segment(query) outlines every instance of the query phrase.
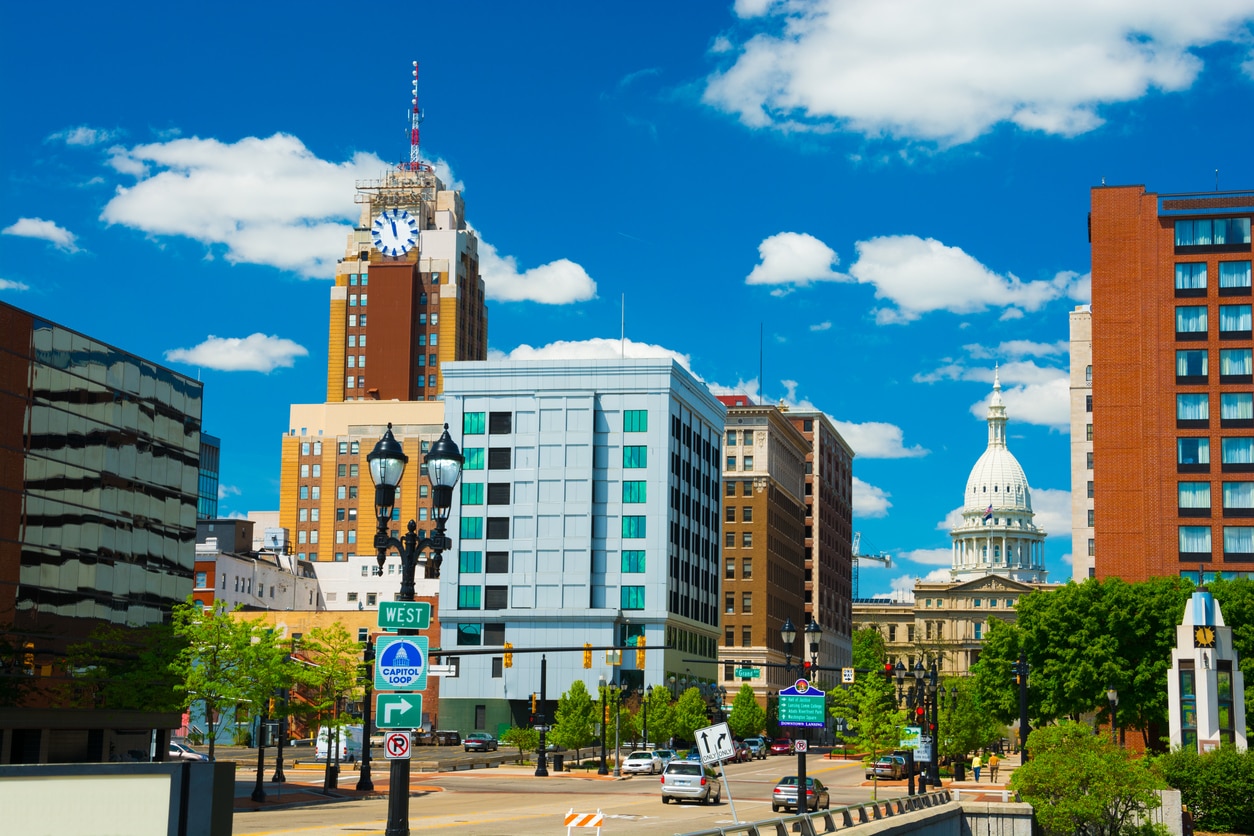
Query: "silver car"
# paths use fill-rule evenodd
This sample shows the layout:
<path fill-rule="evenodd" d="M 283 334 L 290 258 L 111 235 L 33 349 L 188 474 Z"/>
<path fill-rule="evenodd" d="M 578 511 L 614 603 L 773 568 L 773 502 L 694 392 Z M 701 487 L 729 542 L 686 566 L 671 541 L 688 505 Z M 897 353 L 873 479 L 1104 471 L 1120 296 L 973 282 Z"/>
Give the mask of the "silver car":
<path fill-rule="evenodd" d="M 687 799 L 697 800 L 703 803 L 719 803 L 721 799 L 721 786 L 717 774 L 711 769 L 697 762 L 685 761 L 671 761 L 664 770 L 661 777 L 662 803 L 667 804 L 673 799 L 680 801 Z"/>
<path fill-rule="evenodd" d="M 187 745 L 171 741 L 169 747 L 167 761 L 181 761 L 200 762 L 209 760 L 207 756 L 195 751 Z"/>
<path fill-rule="evenodd" d="M 662 771 L 662 763 L 655 753 L 644 750 L 638 750 L 630 753 L 623 761 L 620 771 L 625 774 L 633 774 L 646 773 L 651 775 Z"/>

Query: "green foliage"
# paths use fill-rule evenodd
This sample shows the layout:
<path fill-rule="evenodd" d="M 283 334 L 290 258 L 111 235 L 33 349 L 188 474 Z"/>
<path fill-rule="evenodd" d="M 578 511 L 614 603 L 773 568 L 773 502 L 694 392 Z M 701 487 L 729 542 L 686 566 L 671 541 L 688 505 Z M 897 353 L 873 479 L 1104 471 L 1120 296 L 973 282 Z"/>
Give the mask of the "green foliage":
<path fill-rule="evenodd" d="M 838 688 L 828 693 L 832 703 L 831 713 L 835 718 L 844 718 L 849 729 L 851 743 L 869 753 L 872 761 L 900 745 L 903 727 L 906 723 L 906 713 L 896 708 L 893 682 L 876 673 L 858 676 L 850 688 Z M 873 784 L 873 800 L 876 796 L 877 783 L 876 779 Z"/>
<path fill-rule="evenodd" d="M 102 623 L 94 628 L 86 641 L 68 646 L 67 666 L 73 675 L 70 702 L 79 706 L 101 709 L 165 711 L 179 711 L 185 703 L 178 691 L 181 682 L 170 667 L 185 646 L 185 641 L 177 637 L 170 624 L 155 624 L 139 627 Z"/>
<path fill-rule="evenodd" d="M 351 719 L 343 711 L 346 702 L 355 696 L 360 688 L 359 665 L 364 648 L 339 621 L 324 627 L 316 627 L 305 633 L 296 649 L 296 662 L 293 670 L 298 681 L 306 687 L 306 695 L 310 700 L 309 708 L 318 715 L 320 724 L 333 728 L 347 725 Z"/>
<path fill-rule="evenodd" d="M 522 760 L 526 752 L 539 750 L 539 732 L 530 727 L 524 728 L 513 726 L 500 736 L 500 742 L 509 746 L 516 746 L 519 751 L 519 759 Z"/>
<path fill-rule="evenodd" d="M 596 732 L 599 715 L 598 708 L 582 680 L 575 680 L 568 691 L 560 697 L 554 720 L 554 724 L 548 736 L 558 746 L 576 750 L 576 759 L 579 759 L 579 751 L 593 742 L 596 738 Z"/>
<path fill-rule="evenodd" d="M 1201 755 L 1194 749 L 1178 749 L 1154 759 L 1154 768 L 1171 787 L 1180 790 L 1182 803 L 1188 806 L 1198 830 L 1254 834 L 1254 793 L 1250 789 L 1254 784 L 1254 753 L 1238 750 L 1233 746 L 1224 746 Z M 1224 611 L 1225 621 L 1229 614 Z"/>
<path fill-rule="evenodd" d="M 1018 687 L 1010 668 L 1023 648 L 1030 668 L 1029 715 L 1043 723 L 1066 717 L 1074 719 L 1094 711 L 1109 723 L 1105 691 L 1112 687 L 1119 691 L 1118 722 L 1121 727 L 1138 728 L 1152 745 L 1160 739 L 1159 729 L 1166 719 L 1166 690 L 1162 687 L 1175 643 L 1175 630 L 1193 586 L 1181 578 L 1159 578 L 1132 585 L 1117 579 L 1090 579 L 1081 584 L 1069 583 L 1054 592 L 1037 592 L 1019 598 L 1016 623 L 1012 625 L 994 619 L 978 663 L 972 668 L 982 704 L 1004 723 L 1018 718 Z"/>
<path fill-rule="evenodd" d="M 982 705 L 975 682 L 970 677 L 958 677 L 942 682 L 942 690 L 948 695 L 951 688 L 957 688 L 957 704 L 947 696 L 941 702 L 938 720 L 938 751 L 940 756 L 962 760 L 970 752 L 988 747 L 1002 736 L 1004 726 Z"/>
<path fill-rule="evenodd" d="M 877 671 L 882 669 L 887 657 L 884 639 L 880 631 L 872 627 L 866 627 L 854 631 L 852 638 L 852 653 L 853 665 L 857 668 L 868 669 Z"/>
<path fill-rule="evenodd" d="M 248 646 L 251 640 L 251 627 L 232 618 L 222 601 L 207 610 L 190 596 L 185 603 L 174 606 L 172 613 L 173 635 L 182 642 L 181 648 L 168 667 L 178 683 L 173 689 L 184 707 L 198 701 L 203 705 L 209 746 L 208 756 L 212 761 L 215 757 L 216 728 L 221 709 L 235 706 L 244 696 L 244 683 L 248 676 Z"/>
<path fill-rule="evenodd" d="M 664 687 L 653 687 L 651 695 L 646 698 L 648 712 L 647 723 L 648 742 L 660 744 L 668 740 L 673 733 L 674 721 L 674 711 L 669 690 Z"/>
<path fill-rule="evenodd" d="M 693 741 L 695 731 L 709 724 L 706 703 L 699 689 L 695 687 L 690 687 L 681 694 L 675 706 L 674 713 L 674 734 L 676 738 L 686 741 Z"/>
<path fill-rule="evenodd" d="M 731 710 L 727 719 L 729 728 L 736 737 L 742 738 L 754 736 L 760 734 L 765 726 L 766 718 L 765 710 L 759 705 L 751 685 L 744 683 L 734 699 Z"/>
<path fill-rule="evenodd" d="M 1136 824 L 1137 817 L 1161 804 L 1155 790 L 1162 786 L 1162 781 L 1152 773 L 1144 759 L 1133 759 L 1125 749 L 1111 743 L 1106 735 L 1095 733 L 1086 725 L 1065 720 L 1062 724 L 1035 729 L 1029 736 L 1028 746 L 1033 758 L 1012 773 L 1009 786 L 1034 807 L 1037 822 L 1046 836 L 1115 836 L 1142 832 L 1143 828 Z"/>

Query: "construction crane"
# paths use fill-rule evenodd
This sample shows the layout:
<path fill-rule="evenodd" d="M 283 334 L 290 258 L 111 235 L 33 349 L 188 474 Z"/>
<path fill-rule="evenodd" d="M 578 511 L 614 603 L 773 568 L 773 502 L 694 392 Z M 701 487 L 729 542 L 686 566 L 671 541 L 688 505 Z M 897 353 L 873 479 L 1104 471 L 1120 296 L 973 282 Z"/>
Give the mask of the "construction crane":
<path fill-rule="evenodd" d="M 853 597 L 856 601 L 860 597 L 859 578 L 859 565 L 861 561 L 866 560 L 873 561 L 881 564 L 886 568 L 891 568 L 892 564 L 890 553 L 878 552 L 863 555 L 860 551 L 861 539 L 861 532 L 855 532 L 852 544 L 852 577 Z"/>

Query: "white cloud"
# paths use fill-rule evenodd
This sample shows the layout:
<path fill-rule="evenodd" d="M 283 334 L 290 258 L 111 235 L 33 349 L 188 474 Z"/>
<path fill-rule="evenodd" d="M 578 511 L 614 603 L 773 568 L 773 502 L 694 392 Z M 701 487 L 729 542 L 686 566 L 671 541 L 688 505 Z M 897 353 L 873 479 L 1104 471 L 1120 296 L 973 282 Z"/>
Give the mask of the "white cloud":
<path fill-rule="evenodd" d="M 976 344 L 969 344 L 962 347 L 975 359 L 990 359 L 1029 356 L 1034 357 L 1042 357 L 1069 354 L 1069 342 L 1064 340 L 1053 343 L 1043 343 L 1026 340 L 1012 340 L 1002 342 L 998 346 L 991 348 Z"/>
<path fill-rule="evenodd" d="M 0 290 L 7 290 L 24 291 L 29 290 L 29 286 L 24 283 L 0 278 Z"/>
<path fill-rule="evenodd" d="M 244 338 L 222 338 L 211 335 L 202 343 L 190 348 L 173 349 L 164 353 L 167 360 L 222 371 L 254 371 L 268 373 L 277 368 L 293 367 L 296 358 L 305 356 L 309 353 L 305 348 L 288 339 L 256 333 Z"/>
<path fill-rule="evenodd" d="M 872 137 L 887 136 L 949 145 L 971 141 L 1002 123 L 1054 135 L 1074 136 L 1101 126 L 1103 106 L 1137 100 L 1152 90 L 1178 92 L 1190 88 L 1203 66 L 1194 49 L 1218 42 L 1243 40 L 1254 9 L 1248 0 L 1195 5 L 1183 16 L 1175 0 L 1021 0 L 1012 4 L 990 0 L 788 0 L 738 0 L 735 13 L 745 21 L 739 47 L 723 54 L 724 65 L 707 79 L 704 101 L 735 116 L 748 126 L 810 131 L 851 130 Z M 1254 78 L 1254 58 L 1243 67 Z"/>
<path fill-rule="evenodd" d="M 501 257 L 492 245 L 480 240 L 478 248 L 480 272 L 484 279 L 486 295 L 489 300 L 509 302 L 530 301 L 546 304 L 565 304 L 589 300 L 596 297 L 597 286 L 582 266 L 564 258 L 520 272 L 515 258 L 511 256 Z"/>
<path fill-rule="evenodd" d="M 932 548 L 930 549 L 917 549 L 903 552 L 898 555 L 899 559 L 925 565 L 942 566 L 948 567 L 952 565 L 952 550 L 948 548 Z"/>
<path fill-rule="evenodd" d="M 858 457 L 881 459 L 911 458 L 926 456 L 929 451 L 921 446 L 915 445 L 908 447 L 904 446 L 902 429 L 896 425 L 883 422 L 870 422 L 858 423 L 842 421 L 832 418 L 833 424 Z"/>
<path fill-rule="evenodd" d="M 228 497 L 241 495 L 241 490 L 237 487 L 220 483 L 218 491 L 218 499 L 222 500 Z"/>
<path fill-rule="evenodd" d="M 118 135 L 118 131 L 94 128 L 86 126 L 78 126 L 53 133 L 48 137 L 48 141 L 63 141 L 66 145 L 75 146 L 91 146 L 111 141 Z"/>
<path fill-rule="evenodd" d="M 19 220 L 0 231 L 0 234 L 37 239 L 47 241 L 63 251 L 75 254 L 79 249 L 76 245 L 77 236 L 66 229 L 59 226 L 55 222 L 38 218 L 20 218 Z"/>
<path fill-rule="evenodd" d="M 1084 286 L 1078 274 L 1068 271 L 1058 273 L 1053 279 L 1024 282 L 1012 274 L 999 275 L 959 248 L 948 246 L 934 239 L 910 235 L 877 237 L 856 243 L 858 258 L 848 271 L 858 282 L 875 286 L 875 298 L 889 301 L 890 305 L 876 310 L 876 321 L 881 324 L 904 324 L 918 319 L 925 313 L 942 310 L 954 313 L 977 313 L 992 307 L 1016 307 L 1034 311 L 1051 301 L 1065 297 L 1076 299 Z"/>
<path fill-rule="evenodd" d="M 810 326 L 810 331 L 815 332 L 820 332 L 830 330 L 832 327 L 832 321 L 825 321 Z"/>
<path fill-rule="evenodd" d="M 893 505 L 889 500 L 890 494 L 882 489 L 865 482 L 856 476 L 852 476 L 852 500 L 853 512 L 855 516 L 869 518 L 878 518 L 887 516 L 888 510 Z"/>
<path fill-rule="evenodd" d="M 840 261 L 835 251 L 813 236 L 805 233 L 781 232 L 764 239 L 759 245 L 760 264 L 756 265 L 746 278 L 745 283 L 749 285 L 792 285 L 805 286 L 818 281 L 848 281 L 849 277 L 832 269 Z"/>
<path fill-rule="evenodd" d="M 582 359 L 644 358 L 669 357 L 691 372 L 690 356 L 660 346 L 620 339 L 594 338 L 581 341 L 560 341 L 537 347 L 524 344 L 508 352 L 491 351 L 489 359 L 519 361 L 531 360 Z"/>
<path fill-rule="evenodd" d="M 1002 398 L 1006 406 L 1008 417 L 1012 422 L 1020 422 L 1047 427 L 1064 432 L 1070 431 L 1070 385 L 1067 372 L 1063 370 L 1039 369 L 1042 377 L 1037 381 L 1002 388 Z M 971 414 L 982 421 L 986 418 L 990 393 L 970 407 Z"/>

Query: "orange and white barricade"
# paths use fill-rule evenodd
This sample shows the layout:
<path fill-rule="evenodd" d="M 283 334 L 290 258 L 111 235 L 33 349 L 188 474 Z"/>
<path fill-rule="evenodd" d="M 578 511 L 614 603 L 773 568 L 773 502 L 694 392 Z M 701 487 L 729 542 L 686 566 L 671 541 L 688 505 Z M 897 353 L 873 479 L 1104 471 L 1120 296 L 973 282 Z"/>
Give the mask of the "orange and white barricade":
<path fill-rule="evenodd" d="M 594 827 L 597 829 L 597 836 L 600 836 L 601 829 L 604 817 L 602 812 L 598 809 L 596 813 L 575 813 L 572 807 L 565 816 L 564 823 L 567 827 L 567 836 L 571 836 L 571 828 Z"/>

